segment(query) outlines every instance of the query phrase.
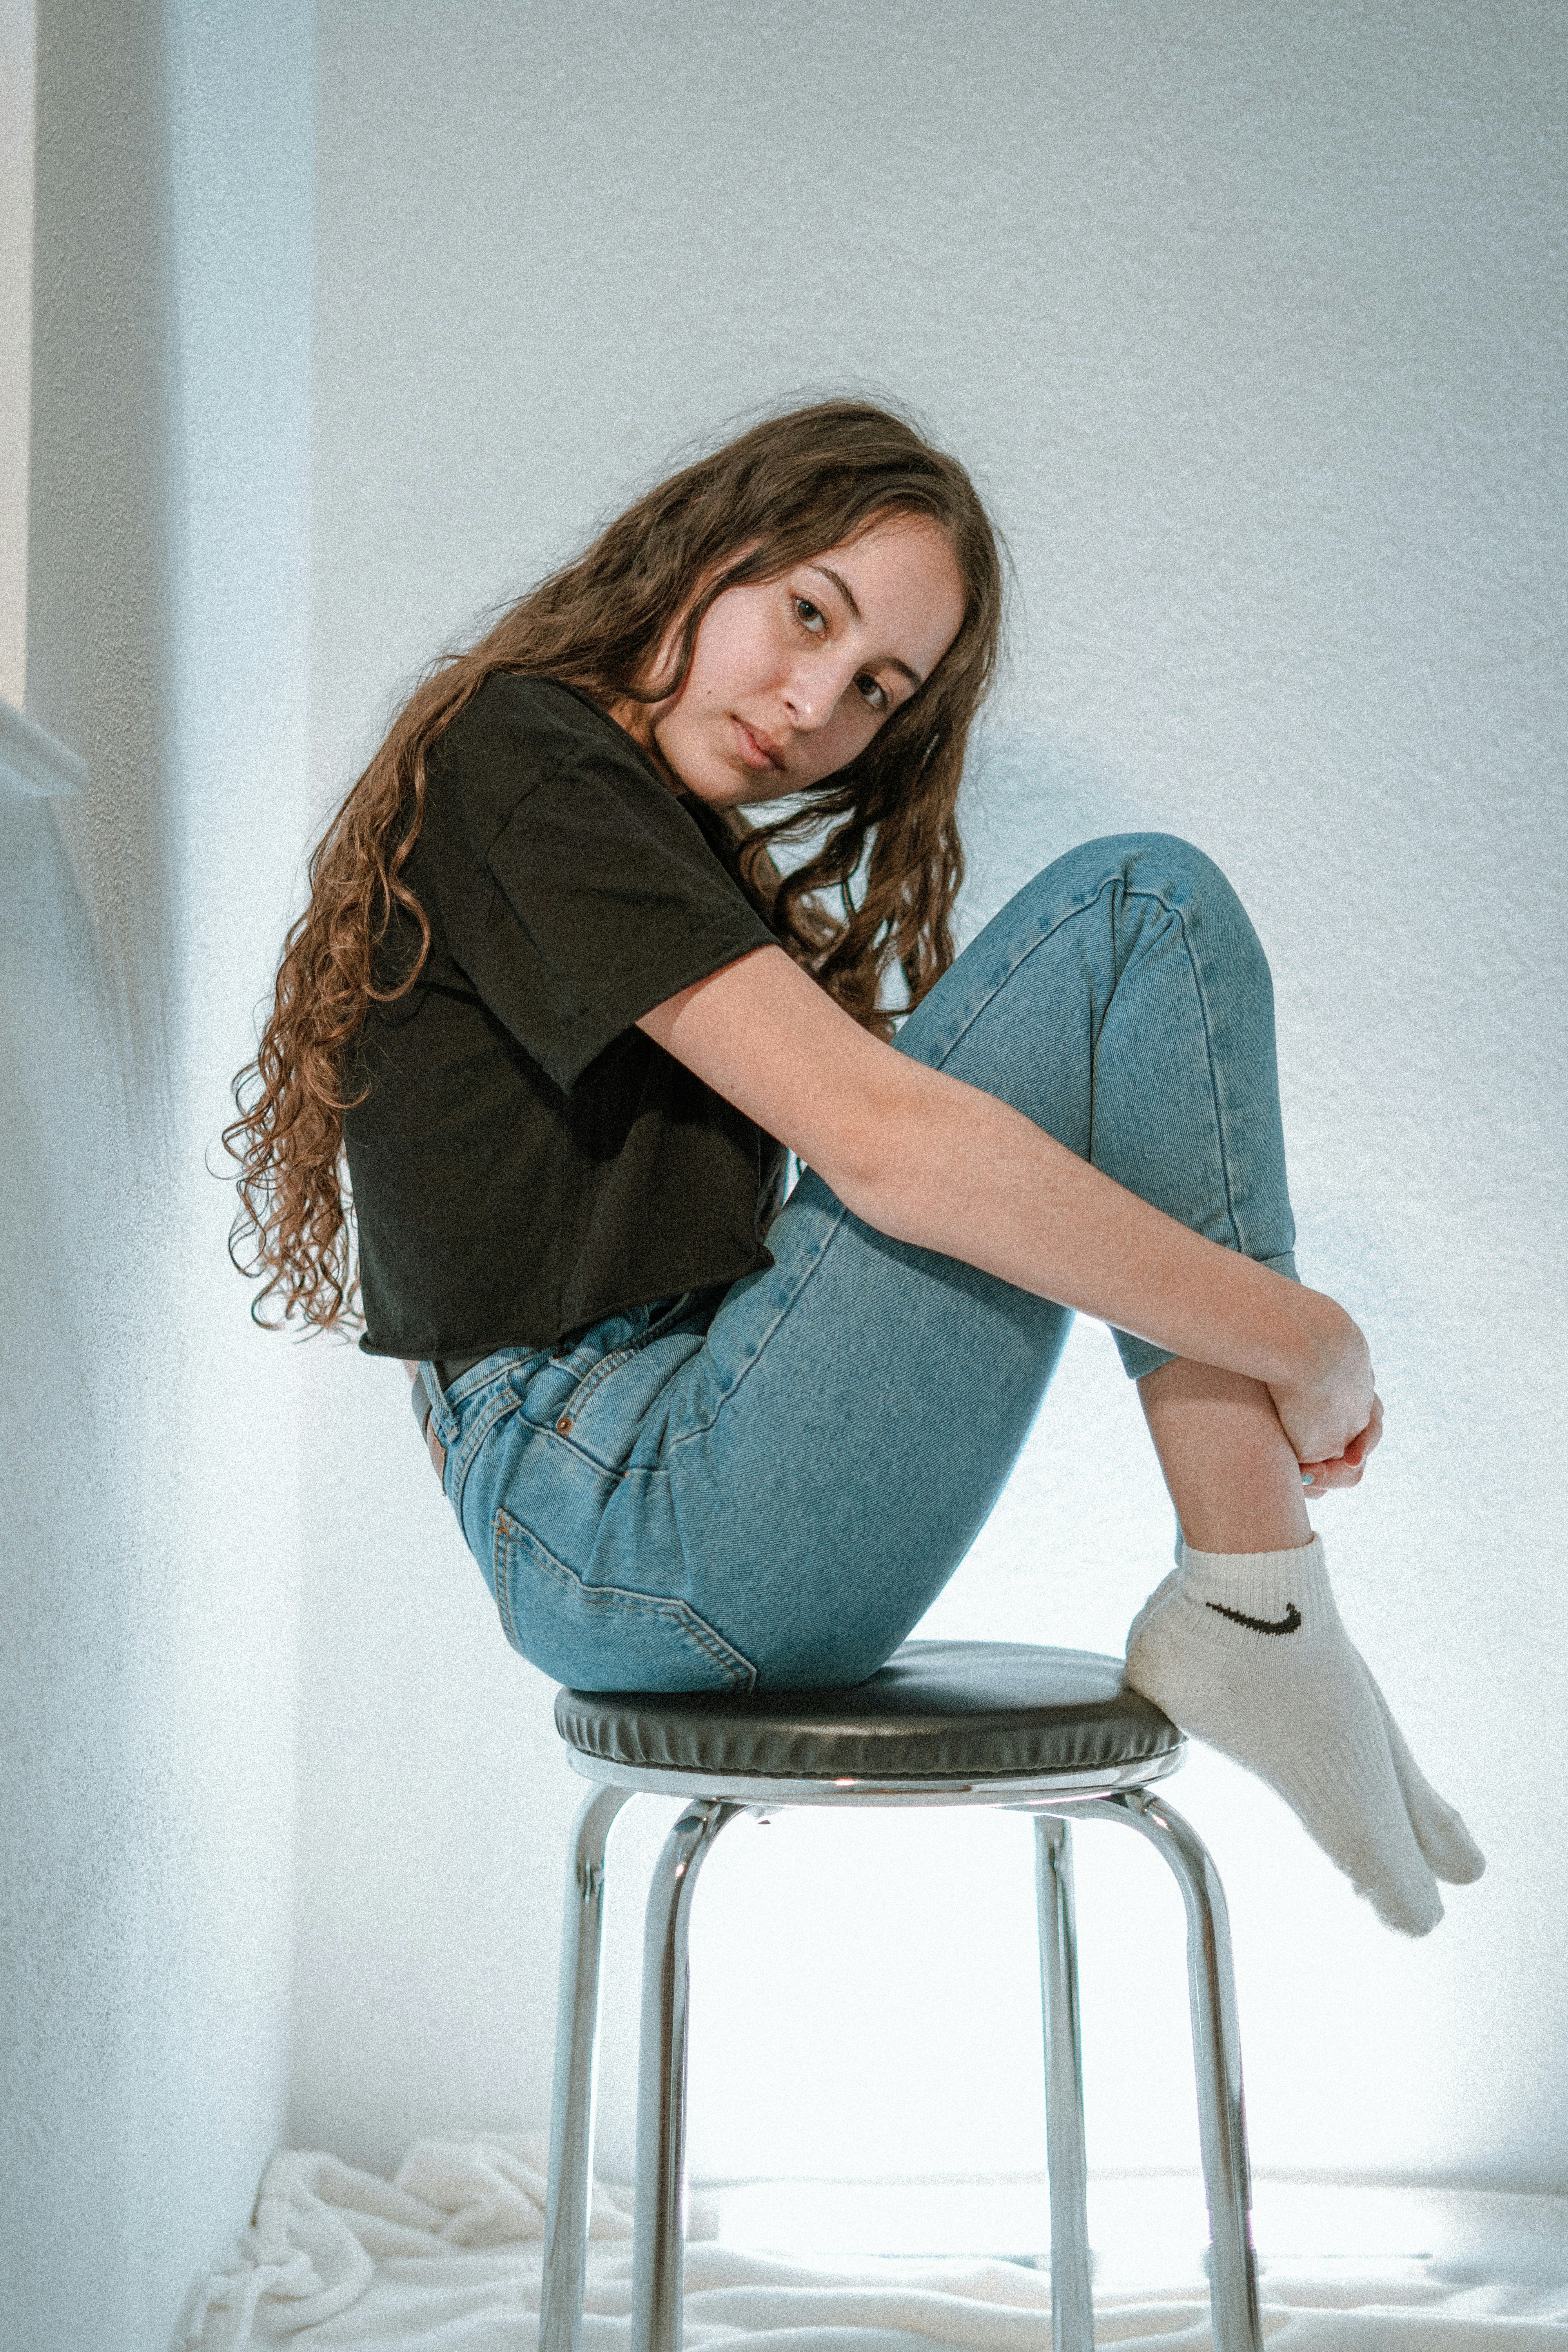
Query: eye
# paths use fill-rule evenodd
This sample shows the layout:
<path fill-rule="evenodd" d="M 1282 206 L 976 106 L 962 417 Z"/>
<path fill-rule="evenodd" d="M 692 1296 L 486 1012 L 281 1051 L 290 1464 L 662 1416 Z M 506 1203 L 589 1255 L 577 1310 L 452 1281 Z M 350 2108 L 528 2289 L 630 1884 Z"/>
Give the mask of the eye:
<path fill-rule="evenodd" d="M 796 595 L 794 600 L 796 615 L 813 634 L 818 634 L 826 625 L 825 617 L 818 607 L 807 598 Z"/>
<path fill-rule="evenodd" d="M 889 698 L 885 690 L 876 679 L 868 674 L 861 674 L 855 681 L 857 687 L 868 707 L 879 713 L 885 712 L 889 707 Z"/>

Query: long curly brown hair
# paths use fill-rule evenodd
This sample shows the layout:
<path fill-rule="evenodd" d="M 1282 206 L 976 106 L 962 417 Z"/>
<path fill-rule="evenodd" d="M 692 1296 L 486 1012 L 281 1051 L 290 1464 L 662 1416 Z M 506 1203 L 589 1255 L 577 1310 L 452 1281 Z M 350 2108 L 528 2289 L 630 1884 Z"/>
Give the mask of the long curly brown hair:
<path fill-rule="evenodd" d="M 342 1129 L 346 1052 L 373 1002 L 390 1002 L 414 986 L 429 947 L 429 922 L 402 872 L 424 819 L 429 747 L 496 671 L 557 677 L 601 702 L 662 700 L 683 683 L 703 614 L 727 587 L 774 578 L 894 512 L 929 516 L 945 531 L 965 590 L 964 620 L 942 662 L 854 761 L 776 818 L 755 826 L 736 819 L 742 871 L 788 950 L 860 1024 L 885 1039 L 894 1031 L 886 986 L 896 970 L 910 1008 L 952 961 L 951 918 L 963 867 L 955 812 L 968 729 L 994 673 L 1001 631 L 1002 574 L 996 539 L 966 472 L 899 416 L 873 405 L 836 400 L 767 420 L 659 484 L 612 523 L 582 555 L 524 594 L 470 649 L 439 656 L 422 679 L 336 813 L 310 861 L 310 904 L 289 931 L 258 1053 L 234 1082 L 239 1117 L 224 1131 L 242 1197 L 229 1246 L 237 1267 L 264 1281 L 251 1309 L 258 1322 L 279 1325 L 295 1313 L 321 1330 L 356 1316 L 357 1281 Z M 422 947 L 416 961 L 392 977 L 377 962 L 395 906 L 417 922 Z M 787 876 L 773 862 L 773 845 L 813 840 L 825 835 Z M 674 670 L 650 675 L 679 619 Z"/>

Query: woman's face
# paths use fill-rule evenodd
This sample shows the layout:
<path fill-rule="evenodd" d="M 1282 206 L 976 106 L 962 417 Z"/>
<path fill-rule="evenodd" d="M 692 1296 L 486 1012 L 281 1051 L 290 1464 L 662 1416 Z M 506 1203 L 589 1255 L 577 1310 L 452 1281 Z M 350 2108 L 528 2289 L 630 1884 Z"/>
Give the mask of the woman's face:
<path fill-rule="evenodd" d="M 656 752 L 680 786 L 716 806 L 754 803 L 797 793 L 847 766 L 931 672 L 961 626 L 965 599 L 957 565 L 941 527 L 921 515 L 894 514 L 875 522 L 849 542 L 794 565 L 776 580 L 727 588 L 717 597 L 700 625 L 689 671 L 679 691 L 661 704 L 618 707 L 614 714 L 639 741 Z"/>

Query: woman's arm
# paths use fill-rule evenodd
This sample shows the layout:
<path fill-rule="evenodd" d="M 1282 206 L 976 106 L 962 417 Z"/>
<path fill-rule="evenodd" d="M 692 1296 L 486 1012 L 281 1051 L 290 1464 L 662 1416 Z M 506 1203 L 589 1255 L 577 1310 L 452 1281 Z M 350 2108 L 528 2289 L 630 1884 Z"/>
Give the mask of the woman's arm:
<path fill-rule="evenodd" d="M 1333 1461 L 1373 1420 L 1373 1387 L 1364 1339 L 1335 1302 L 1194 1233 L 1099 1171 L 999 1098 L 897 1053 L 867 1034 L 778 948 L 763 948 L 656 1007 L 637 1024 L 659 1045 L 812 1167 L 859 1219 L 890 1236 L 963 1260 L 1034 1294 L 1091 1314 L 1178 1354 L 1266 1382 L 1300 1460 Z"/>

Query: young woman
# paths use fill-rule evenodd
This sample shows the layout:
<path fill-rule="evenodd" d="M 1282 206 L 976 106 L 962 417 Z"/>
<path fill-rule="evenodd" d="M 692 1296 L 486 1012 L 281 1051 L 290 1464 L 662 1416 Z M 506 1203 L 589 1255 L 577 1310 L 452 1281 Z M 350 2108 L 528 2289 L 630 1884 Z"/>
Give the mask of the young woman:
<path fill-rule="evenodd" d="M 1181 1522 L 1177 1563 L 1131 1629 L 1128 1676 L 1179 1723 L 1268 1779 L 1390 1926 L 1421 1934 L 1442 1916 L 1433 1874 L 1464 1882 L 1483 1865 L 1461 1822 L 1424 1781 L 1337 1614 L 1302 1494 L 1357 1483 L 1382 1422 L 1363 1336 L 1342 1308 L 1294 1278 L 1267 963 L 1236 895 L 1202 853 L 1163 835 L 1100 839 L 1049 865 L 954 961 L 948 923 L 963 869 L 954 813 L 967 730 L 993 670 L 1002 601 L 994 538 L 963 468 L 878 408 L 837 402 L 769 421 L 663 484 L 417 688 L 315 852 L 310 908 L 289 934 L 258 1058 L 239 1082 L 240 1239 L 268 1301 L 328 1328 L 363 1308 L 364 1349 L 406 1360 L 433 1459 L 513 1644 L 551 1676 L 581 1688 L 695 1690 L 854 1685 L 884 1663 L 955 1570 L 1008 1476 L 1078 1308 L 1113 1325 Z M 791 836 L 818 845 L 785 877 L 769 850 Z M 779 1207 L 784 1146 L 807 1171 Z"/>

